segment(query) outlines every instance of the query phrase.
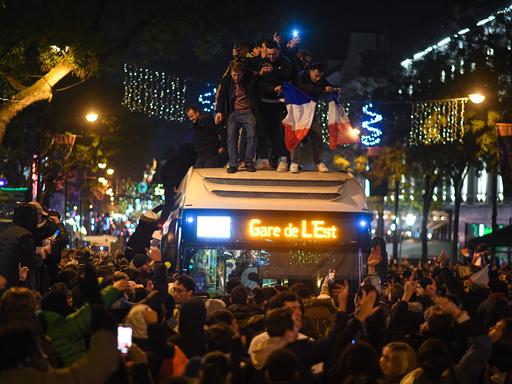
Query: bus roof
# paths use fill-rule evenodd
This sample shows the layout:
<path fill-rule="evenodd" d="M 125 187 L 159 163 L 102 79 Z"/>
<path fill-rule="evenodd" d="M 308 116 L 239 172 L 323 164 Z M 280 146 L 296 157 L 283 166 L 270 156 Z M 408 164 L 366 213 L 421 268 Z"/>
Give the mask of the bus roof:
<path fill-rule="evenodd" d="M 300 211 L 333 212 L 368 212 L 367 201 L 360 183 L 351 174 L 342 172 L 321 173 L 314 171 L 304 171 L 298 174 L 284 173 L 262 170 L 252 173 L 243 171 L 232 174 L 228 174 L 224 168 L 216 168 L 198 169 L 190 168 L 179 188 L 175 206 L 184 209 L 224 209 L 247 210 Z"/>

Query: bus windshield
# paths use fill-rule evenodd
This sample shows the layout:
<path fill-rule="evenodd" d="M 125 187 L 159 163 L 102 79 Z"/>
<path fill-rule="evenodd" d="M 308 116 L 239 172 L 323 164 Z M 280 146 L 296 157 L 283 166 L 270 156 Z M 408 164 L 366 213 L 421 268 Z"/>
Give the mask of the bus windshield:
<path fill-rule="evenodd" d="M 232 278 L 239 278 L 246 287 L 251 288 L 278 283 L 285 276 L 288 282 L 310 280 L 314 279 L 317 284 L 326 276 L 329 270 L 350 271 L 354 275 L 336 276 L 340 279 L 357 280 L 359 275 L 360 265 L 360 255 L 355 247 L 339 250 L 300 250 L 296 249 L 280 250 L 229 249 L 222 247 L 210 248 L 189 248 L 184 250 L 183 272 L 191 275 L 194 279 L 198 293 L 222 293 L 227 281 Z"/>

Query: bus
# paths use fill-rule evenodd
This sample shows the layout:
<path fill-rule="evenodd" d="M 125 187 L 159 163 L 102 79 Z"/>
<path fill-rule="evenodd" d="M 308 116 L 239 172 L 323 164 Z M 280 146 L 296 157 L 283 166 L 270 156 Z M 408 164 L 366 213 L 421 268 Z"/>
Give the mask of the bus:
<path fill-rule="evenodd" d="M 223 168 L 199 169 L 190 168 L 179 186 L 171 213 L 163 225 L 161 242 L 162 260 L 170 262 L 172 273 L 187 274 L 194 278 L 197 293 L 223 293 L 227 281 L 232 278 L 240 278 L 245 286 L 250 288 L 273 284 L 307 280 L 318 285 L 329 271 L 335 271 L 337 280 L 361 281 L 363 258 L 368 254 L 370 243 L 370 226 L 371 218 L 363 188 L 352 174 L 341 172 L 321 173 L 314 171 L 304 171 L 298 174 L 278 173 L 274 171 L 240 172 L 229 174 Z"/>

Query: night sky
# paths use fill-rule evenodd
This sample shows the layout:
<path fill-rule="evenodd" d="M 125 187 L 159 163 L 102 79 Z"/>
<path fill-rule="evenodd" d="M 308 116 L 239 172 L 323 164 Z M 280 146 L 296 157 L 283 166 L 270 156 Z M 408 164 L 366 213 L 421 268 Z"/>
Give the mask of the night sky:
<path fill-rule="evenodd" d="M 391 44 L 390 54 L 397 63 L 430 44 L 437 42 L 449 32 L 455 32 L 461 27 L 474 25 L 476 21 L 494 11 L 509 5 L 510 1 L 486 0 L 475 0 L 385 1 L 300 1 L 274 1 L 262 2 L 257 15 L 263 19 L 262 29 L 251 35 L 246 31 L 237 30 L 227 39 L 224 52 L 212 57 L 208 62 L 199 61 L 189 49 L 179 53 L 179 57 L 164 60 L 160 59 L 152 64 L 156 69 L 190 78 L 190 102 L 196 101 L 198 91 L 207 86 L 202 82 L 216 82 L 229 62 L 233 42 L 271 37 L 274 31 L 278 31 L 285 36 L 290 35 L 293 28 L 300 30 L 302 46 L 311 50 L 315 59 L 344 59 L 350 34 L 354 32 L 380 33 L 385 34 Z M 149 162 L 152 157 L 162 158 L 171 146 L 177 146 L 190 136 L 189 123 L 173 123 L 139 115 L 135 118 L 140 125 L 141 139 L 148 141 L 148 145 L 135 148 L 123 148 L 123 156 L 118 156 L 117 162 L 122 174 L 128 175 L 143 169 L 145 161 Z M 131 113 L 120 105 L 123 93 L 122 84 L 122 68 L 99 79 L 95 79 L 55 97 L 56 107 L 76 111 L 78 116 L 85 106 L 121 116 Z M 131 158 L 125 154 L 139 150 L 138 156 Z"/>

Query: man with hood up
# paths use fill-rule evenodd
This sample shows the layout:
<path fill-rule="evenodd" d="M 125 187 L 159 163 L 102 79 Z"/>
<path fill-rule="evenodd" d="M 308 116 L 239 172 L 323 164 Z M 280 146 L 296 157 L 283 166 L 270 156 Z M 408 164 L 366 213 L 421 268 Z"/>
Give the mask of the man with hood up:
<path fill-rule="evenodd" d="M 30 274 L 26 284 L 30 286 L 33 285 L 34 279 L 33 271 L 41 264 L 41 260 L 35 254 L 34 238 L 40 218 L 36 207 L 28 203 L 24 203 L 17 206 L 14 211 L 13 220 L 12 224 L 0 234 L 0 273 L 7 281 L 7 287 L 16 286 L 19 280 L 19 272 L 21 267 L 27 267 Z"/>

